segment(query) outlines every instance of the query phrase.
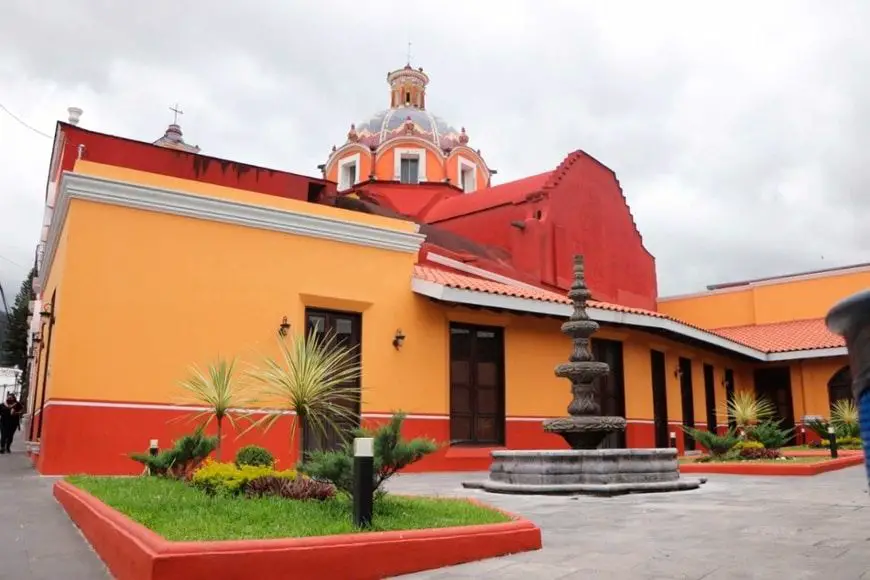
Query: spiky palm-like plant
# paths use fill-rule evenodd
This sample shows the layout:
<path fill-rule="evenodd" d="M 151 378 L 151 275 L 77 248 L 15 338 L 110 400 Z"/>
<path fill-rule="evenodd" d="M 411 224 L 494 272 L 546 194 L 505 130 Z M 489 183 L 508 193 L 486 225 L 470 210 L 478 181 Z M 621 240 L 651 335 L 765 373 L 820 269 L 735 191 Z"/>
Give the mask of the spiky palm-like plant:
<path fill-rule="evenodd" d="M 324 436 L 329 428 L 338 430 L 339 424 L 357 421 L 355 408 L 360 399 L 360 391 L 357 381 L 361 373 L 357 349 L 341 344 L 334 332 L 320 333 L 313 330 L 308 334 L 287 338 L 279 337 L 280 358 L 266 357 L 261 366 L 251 371 L 250 376 L 261 388 L 261 402 L 275 406 L 251 426 L 268 430 L 283 415 L 288 411 L 295 413 L 297 419 L 291 422 L 290 441 L 294 440 L 298 426 L 302 426 L 300 440 L 301 449 L 305 449 L 305 426 Z"/>
<path fill-rule="evenodd" d="M 856 437 L 860 436 L 860 429 L 858 423 L 858 409 L 853 399 L 842 399 L 835 402 L 831 409 L 831 423 L 837 430 L 838 434 L 842 437 Z"/>
<path fill-rule="evenodd" d="M 206 409 L 194 415 L 193 420 L 205 419 L 202 425 L 206 426 L 215 420 L 217 428 L 217 437 L 216 458 L 221 461 L 221 446 L 224 422 L 225 418 L 235 429 L 235 414 L 240 418 L 249 412 L 243 409 L 252 403 L 252 399 L 248 396 L 246 388 L 236 376 L 235 367 L 236 363 L 235 359 L 228 360 L 220 358 L 216 362 L 209 364 L 205 372 L 196 366 L 192 366 L 190 376 L 179 384 L 190 395 L 186 402 L 203 405 Z"/>
<path fill-rule="evenodd" d="M 763 421 L 772 417 L 775 413 L 775 406 L 767 399 L 763 397 L 757 397 L 753 391 L 741 390 L 733 393 L 730 399 L 725 402 L 724 409 L 724 413 L 725 417 L 730 417 L 735 423 L 738 430 L 743 431 Z"/>

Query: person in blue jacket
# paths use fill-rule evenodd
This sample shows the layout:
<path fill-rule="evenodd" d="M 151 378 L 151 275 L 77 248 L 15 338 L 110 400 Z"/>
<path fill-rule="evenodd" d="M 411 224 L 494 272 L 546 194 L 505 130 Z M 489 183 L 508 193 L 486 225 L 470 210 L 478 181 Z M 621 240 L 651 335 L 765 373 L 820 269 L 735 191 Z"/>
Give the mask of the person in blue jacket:
<path fill-rule="evenodd" d="M 865 465 L 869 486 L 870 484 L 870 290 L 866 290 L 844 299 L 831 308 L 826 318 L 826 325 L 830 331 L 844 337 L 848 351 L 849 364 L 853 382 L 852 389 L 859 413 L 860 432 L 865 454 Z"/>

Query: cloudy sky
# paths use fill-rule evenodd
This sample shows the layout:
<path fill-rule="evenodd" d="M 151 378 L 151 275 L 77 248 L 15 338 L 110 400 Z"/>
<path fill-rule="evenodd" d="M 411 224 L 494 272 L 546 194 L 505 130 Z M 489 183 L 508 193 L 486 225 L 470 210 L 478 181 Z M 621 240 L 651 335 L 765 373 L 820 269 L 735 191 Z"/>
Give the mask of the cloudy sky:
<path fill-rule="evenodd" d="M 388 106 L 385 72 L 404 65 L 408 40 L 412 40 L 412 62 L 432 75 L 427 107 L 468 132 L 502 182 L 554 168 L 569 151 L 582 148 L 617 172 L 647 246 L 658 259 L 660 292 L 664 295 L 698 290 L 709 283 L 870 261 L 870 227 L 861 223 L 870 209 L 870 167 L 866 162 L 870 128 L 870 38 L 863 34 L 870 12 L 867 0 L 810 1 L 555 1 L 373 2 L 257 0 L 236 3 L 201 0 L 132 2 L 105 0 L 5 0 L 0 27 L 0 105 L 46 135 L 71 104 L 83 108 L 82 127 L 144 140 L 157 139 L 171 119 L 170 104 L 181 103 L 185 138 L 211 155 L 314 175 L 333 144 L 343 143 L 349 124 Z M 13 296 L 32 259 L 40 222 L 52 140 L 27 129 L 0 109 L 0 282 Z"/>

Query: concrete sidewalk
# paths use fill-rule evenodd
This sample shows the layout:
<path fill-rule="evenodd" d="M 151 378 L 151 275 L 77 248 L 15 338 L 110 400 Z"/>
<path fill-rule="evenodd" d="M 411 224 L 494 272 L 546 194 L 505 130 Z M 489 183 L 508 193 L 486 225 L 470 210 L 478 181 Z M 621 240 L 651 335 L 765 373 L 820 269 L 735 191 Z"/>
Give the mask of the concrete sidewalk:
<path fill-rule="evenodd" d="M 102 563 L 53 497 L 50 490 L 55 478 L 43 478 L 37 474 L 23 450 L 23 441 L 14 443 L 12 455 L 0 455 L 0 580 L 99 580 L 111 578 Z"/>

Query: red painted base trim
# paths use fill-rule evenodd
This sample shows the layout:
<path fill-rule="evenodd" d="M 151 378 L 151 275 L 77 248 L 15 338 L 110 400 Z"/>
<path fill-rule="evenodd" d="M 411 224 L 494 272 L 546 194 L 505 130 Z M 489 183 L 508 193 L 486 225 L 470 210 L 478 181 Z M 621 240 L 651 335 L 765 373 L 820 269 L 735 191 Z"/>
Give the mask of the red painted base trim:
<path fill-rule="evenodd" d="M 863 454 L 851 454 L 840 458 L 814 463 L 802 463 L 798 464 L 785 462 L 777 463 L 755 463 L 745 462 L 680 464 L 680 473 L 704 473 L 764 476 L 811 476 L 863 464 L 864 460 Z"/>
<path fill-rule="evenodd" d="M 182 407 L 160 408 L 137 406 L 108 406 L 82 401 L 77 404 L 48 404 L 41 417 L 44 421 L 39 455 L 33 455 L 37 470 L 44 475 L 92 474 L 97 475 L 133 475 L 141 473 L 143 467 L 128 457 L 130 452 L 146 452 L 150 439 L 157 439 L 161 448 L 168 447 L 176 439 L 192 431 L 195 425 L 189 421 L 196 413 Z M 493 447 L 449 447 L 450 429 L 448 417 L 410 416 L 405 420 L 404 437 L 429 437 L 440 443 L 441 449 L 410 467 L 408 472 L 465 471 L 485 471 L 489 469 Z M 250 444 L 262 445 L 273 453 L 283 468 L 293 467 L 298 459 L 298 443 L 290 440 L 292 416 L 286 416 L 277 421 L 268 432 L 256 430 L 239 437 L 238 433 L 246 429 L 247 423 L 241 420 L 239 432 L 224 424 L 223 460 L 231 460 L 240 447 Z M 506 426 L 506 449 L 568 449 L 561 437 L 543 431 L 540 420 L 507 419 Z M 654 447 L 654 430 L 651 422 L 630 422 L 625 430 L 628 447 Z M 386 422 L 387 418 L 363 419 L 369 425 Z M 215 426 L 213 422 L 209 430 L 214 434 Z M 671 429 L 680 432 L 676 426 Z"/>
<path fill-rule="evenodd" d="M 499 524 L 391 532 L 376 532 L 294 539 L 199 542 L 170 542 L 111 508 L 86 492 L 62 480 L 54 485 L 55 496 L 118 580 L 187 580 L 191 578 L 225 578 L 272 577 L 275 570 L 284 570 L 297 579 L 340 580 L 371 580 L 416 572 L 514 553 L 541 549 L 541 531 L 532 522 L 512 515 L 514 521 Z"/>

